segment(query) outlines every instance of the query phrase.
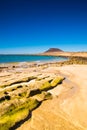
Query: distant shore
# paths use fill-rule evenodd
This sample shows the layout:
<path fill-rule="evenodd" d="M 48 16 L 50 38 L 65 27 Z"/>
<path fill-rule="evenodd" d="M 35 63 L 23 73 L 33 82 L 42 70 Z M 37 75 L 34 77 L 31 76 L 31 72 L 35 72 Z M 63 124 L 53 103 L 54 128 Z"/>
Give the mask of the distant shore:
<path fill-rule="evenodd" d="M 22 54 L 24 53 L 18 54 L 13 53 L 15 54 L 0 54 L 1 55 L 27 55 L 34 56 L 36 55 L 41 56 L 39 55 L 48 56 L 57 56 L 70 57 L 74 56 L 74 57 L 78 56 L 76 57 L 87 57 L 87 52 L 70 52 L 60 51 L 62 52 L 58 51 L 60 52 L 49 52 L 37 53 L 31 54 L 33 53 L 30 54 L 26 53 Z"/>
<path fill-rule="evenodd" d="M 50 52 L 52 53 L 48 52 L 46 53 L 42 53 L 39 55 L 47 55 L 54 56 L 58 56 L 71 57 L 87 57 L 87 52 Z"/>

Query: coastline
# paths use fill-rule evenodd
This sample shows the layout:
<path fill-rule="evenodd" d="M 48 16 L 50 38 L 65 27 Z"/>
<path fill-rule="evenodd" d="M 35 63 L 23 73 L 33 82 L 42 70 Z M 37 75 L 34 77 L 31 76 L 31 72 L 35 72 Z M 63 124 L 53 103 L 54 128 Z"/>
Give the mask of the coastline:
<path fill-rule="evenodd" d="M 17 55 L 13 54 L 15 55 L 11 54 L 13 55 L 9 54 L 7 55 L 3 54 L 5 55 L 0 55 L 0 62 L 1 64 L 4 63 L 2 64 L 7 63 L 15 63 L 20 62 L 18 63 L 23 62 L 45 62 L 58 61 L 66 60 L 68 58 L 66 57 L 60 56 L 62 57 L 58 56 L 51 56 L 37 55 L 25 55 L 21 54 L 19 55 L 15 54 Z"/>
<path fill-rule="evenodd" d="M 2 70 L 7 68 L 8 69 L 21 68 L 36 67 L 42 67 L 40 66 L 44 67 L 47 66 L 45 67 L 54 66 L 60 66 L 67 65 L 78 64 L 82 65 L 80 64 L 87 64 L 87 58 L 85 57 L 78 57 L 74 56 L 76 57 L 72 56 L 74 57 L 71 56 L 66 58 L 68 59 L 67 60 L 59 61 L 41 61 L 37 62 L 39 61 L 29 62 L 16 62 L 4 63 L 0 63 L 0 71 L 2 71 Z"/>
<path fill-rule="evenodd" d="M 47 53 L 41 53 L 38 55 L 49 55 L 47 56 L 51 55 L 54 56 L 58 56 L 71 57 L 87 57 L 87 52 L 51 52 L 53 53 L 49 52 L 45 52 Z"/>

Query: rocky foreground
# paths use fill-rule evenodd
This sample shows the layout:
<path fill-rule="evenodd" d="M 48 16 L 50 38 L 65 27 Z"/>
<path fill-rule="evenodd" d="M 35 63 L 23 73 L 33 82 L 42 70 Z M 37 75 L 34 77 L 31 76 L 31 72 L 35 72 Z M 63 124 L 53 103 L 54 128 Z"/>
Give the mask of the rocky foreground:
<path fill-rule="evenodd" d="M 2 66 L 0 74 L 0 130 L 16 130 L 14 129 L 21 130 L 86 130 L 87 128 L 87 123 L 86 119 L 87 115 L 87 88 L 86 90 L 87 84 L 87 65 L 68 65 L 60 66 L 56 64 L 42 64 L 38 66 L 39 65 L 29 64 L 27 62 L 27 66 L 26 64 L 17 65 L 19 64 L 10 64 Z"/>

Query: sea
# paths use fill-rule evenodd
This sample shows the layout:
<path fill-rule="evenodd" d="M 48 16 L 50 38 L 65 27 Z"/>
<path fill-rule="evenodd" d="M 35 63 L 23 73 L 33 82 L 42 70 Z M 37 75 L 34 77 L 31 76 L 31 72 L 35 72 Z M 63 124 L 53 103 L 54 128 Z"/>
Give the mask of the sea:
<path fill-rule="evenodd" d="M 0 55 L 0 63 L 7 63 L 20 62 L 49 62 L 62 61 L 67 60 L 67 58 L 66 57 L 52 56 L 48 56 L 34 55 Z"/>

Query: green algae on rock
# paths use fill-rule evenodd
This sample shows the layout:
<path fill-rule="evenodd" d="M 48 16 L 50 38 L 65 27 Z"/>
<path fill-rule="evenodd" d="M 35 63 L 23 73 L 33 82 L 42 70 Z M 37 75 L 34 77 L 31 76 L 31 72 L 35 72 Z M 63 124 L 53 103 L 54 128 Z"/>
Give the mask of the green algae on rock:
<path fill-rule="evenodd" d="M 62 77 L 56 77 L 52 80 L 51 85 L 53 87 L 54 87 L 61 83 L 63 83 L 61 82 L 65 79 Z"/>
<path fill-rule="evenodd" d="M 30 112 L 36 108 L 36 106 L 37 108 L 40 103 L 38 100 L 30 98 L 31 99 L 29 99 L 23 104 L 16 107 L 15 106 L 15 110 L 13 105 L 11 109 L 10 107 L 7 112 L 0 117 L 0 130 L 9 130 L 9 128 L 13 127 L 15 125 L 17 125 L 15 124 L 19 122 L 20 124 L 20 121 L 25 119 L 29 114 L 29 112 Z"/>

